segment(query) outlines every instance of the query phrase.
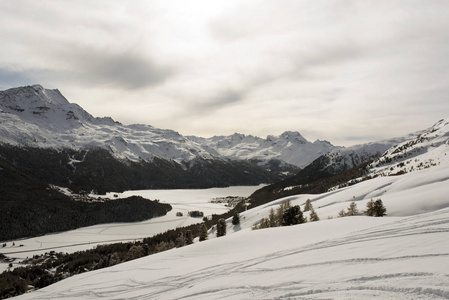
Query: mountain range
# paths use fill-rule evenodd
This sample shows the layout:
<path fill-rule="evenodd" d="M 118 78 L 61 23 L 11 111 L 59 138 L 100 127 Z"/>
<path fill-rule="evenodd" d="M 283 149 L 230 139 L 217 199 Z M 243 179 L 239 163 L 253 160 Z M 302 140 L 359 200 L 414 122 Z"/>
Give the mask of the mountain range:
<path fill-rule="evenodd" d="M 115 158 L 133 161 L 150 160 L 156 157 L 181 163 L 191 161 L 198 158 L 205 159 L 228 159 L 239 160 L 254 159 L 266 162 L 272 159 L 276 159 L 300 167 L 304 167 L 319 156 L 337 148 L 328 142 L 318 140 L 312 143 L 303 138 L 298 132 L 285 132 L 279 136 L 269 136 L 265 139 L 236 133 L 230 136 L 215 136 L 211 138 L 204 138 L 192 136 L 184 136 L 173 130 L 155 128 L 149 125 L 136 124 L 130 125 L 124 125 L 108 117 L 98 118 L 92 116 L 77 104 L 71 103 L 57 90 L 44 89 L 40 84 L 31 86 L 15 88 L 0 92 L 0 103 L 1 123 L 0 132 L 1 142 L 21 146 L 61 149 L 65 148 L 76 149 L 102 148 L 108 150 Z"/>
<path fill-rule="evenodd" d="M 274 182 L 292 175 L 321 155 L 339 148 L 326 141 L 309 142 L 297 132 L 285 132 L 279 136 L 269 136 L 265 139 L 236 133 L 230 136 L 217 136 L 210 138 L 183 136 L 176 131 L 140 124 L 124 125 L 108 117 L 94 117 L 78 105 L 70 102 L 57 90 L 46 89 L 39 85 L 0 90 L 0 151 L 1 157 L 23 171 L 56 185 L 67 186 L 76 191 L 81 190 L 103 192 L 113 189 L 119 191 L 127 189 L 160 188 L 199 188 L 219 186 L 256 184 Z"/>

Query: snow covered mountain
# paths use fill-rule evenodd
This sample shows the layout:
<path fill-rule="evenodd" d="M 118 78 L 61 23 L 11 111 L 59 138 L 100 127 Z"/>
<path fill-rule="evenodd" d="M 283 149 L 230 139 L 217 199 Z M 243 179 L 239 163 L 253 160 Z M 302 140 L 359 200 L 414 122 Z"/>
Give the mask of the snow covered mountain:
<path fill-rule="evenodd" d="M 303 138 L 299 132 L 286 131 L 279 136 L 270 135 L 265 139 L 249 135 L 245 135 L 236 133 L 230 136 L 215 136 L 211 138 L 206 138 L 188 137 L 215 150 L 222 155 L 228 157 L 235 159 L 253 159 L 263 161 L 269 159 L 277 159 L 303 168 L 309 164 L 318 157 L 335 149 L 341 149 L 341 147 L 332 146 L 331 142 L 318 140 L 312 143 Z"/>
<path fill-rule="evenodd" d="M 449 118 L 440 120 L 434 125 L 426 130 L 422 131 L 413 138 L 402 142 L 392 147 L 380 157 L 370 164 L 370 168 L 372 176 L 385 176 L 398 175 L 419 170 L 430 168 L 441 164 L 449 162 Z"/>
<path fill-rule="evenodd" d="M 34 147 L 61 149 L 65 148 L 76 149 L 98 147 L 106 149 L 112 153 L 114 157 L 133 161 L 150 160 L 155 157 L 168 160 L 173 160 L 179 163 L 199 158 L 206 159 L 218 159 L 223 158 L 237 160 L 256 159 L 261 161 L 278 160 L 301 167 L 305 166 L 319 156 L 336 148 L 328 142 L 317 141 L 313 143 L 307 141 L 298 132 L 286 132 L 278 137 L 270 136 L 265 139 L 237 134 L 225 137 L 215 137 L 208 139 L 191 136 L 185 137 L 172 130 L 155 128 L 149 125 L 136 124 L 132 125 L 124 125 L 109 118 L 95 118 L 76 104 L 68 102 L 66 98 L 57 90 L 44 89 L 40 84 L 31 86 L 15 88 L 0 92 L 0 141 L 7 144 Z"/>
<path fill-rule="evenodd" d="M 252 203 L 259 204 L 290 195 L 301 193 L 314 193 L 321 192 L 370 178 L 381 176 L 397 175 L 437 165 L 446 159 L 449 148 L 449 119 L 439 121 L 433 126 L 427 129 L 401 137 L 334 150 L 319 157 L 306 167 L 293 176 L 276 183 L 267 186 L 255 192 L 251 197 Z"/>
<path fill-rule="evenodd" d="M 60 149 L 67 148 L 74 149 L 100 147 L 109 150 L 116 158 L 134 161 L 145 160 L 150 160 L 155 157 L 179 162 L 199 158 L 209 159 L 219 155 L 211 149 L 205 149 L 200 145 L 185 138 L 175 131 L 155 128 L 148 125 L 123 125 L 109 118 L 95 118 L 76 104 L 69 103 L 58 90 L 48 90 L 39 85 L 25 87 L 15 88 L 0 92 L 0 114 L 1 118 L 0 133 L 1 143 L 23 146 Z"/>

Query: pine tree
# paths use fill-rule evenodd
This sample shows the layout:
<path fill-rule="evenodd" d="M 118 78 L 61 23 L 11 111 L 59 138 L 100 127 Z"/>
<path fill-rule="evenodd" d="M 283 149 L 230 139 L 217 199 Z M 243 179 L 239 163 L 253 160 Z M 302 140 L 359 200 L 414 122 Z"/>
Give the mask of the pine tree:
<path fill-rule="evenodd" d="M 355 202 L 351 202 L 349 207 L 348 207 L 346 215 L 349 216 L 354 216 L 358 214 L 357 204 Z"/>
<path fill-rule="evenodd" d="M 345 217 L 346 215 L 346 214 L 344 210 L 345 209 L 343 209 L 339 211 L 338 216 L 341 217 Z"/>
<path fill-rule="evenodd" d="M 314 207 L 311 207 L 310 212 L 310 222 L 319 221 L 319 218 L 317 214 L 313 208 Z"/>
<path fill-rule="evenodd" d="M 203 223 L 200 229 L 200 232 L 199 241 L 203 241 L 208 239 L 208 230 L 205 224 Z"/>
<path fill-rule="evenodd" d="M 280 226 L 277 223 L 276 216 L 273 208 L 271 208 L 270 211 L 268 220 L 269 224 L 269 227 L 275 227 Z"/>
<path fill-rule="evenodd" d="M 182 247 L 186 245 L 186 240 L 183 233 L 181 231 L 176 240 L 176 246 L 177 248 Z"/>
<path fill-rule="evenodd" d="M 306 212 L 312 209 L 313 207 L 311 203 L 311 200 L 309 199 L 307 199 L 305 203 L 304 210 L 304 212 Z"/>
<path fill-rule="evenodd" d="M 222 218 L 218 220 L 217 227 L 216 236 L 218 237 L 225 236 L 226 234 L 226 221 Z"/>
<path fill-rule="evenodd" d="M 285 226 L 300 224 L 305 222 L 304 218 L 299 206 L 297 205 L 292 207 L 291 207 L 286 210 L 285 211 L 283 215 L 282 225 Z"/>
<path fill-rule="evenodd" d="M 290 208 L 290 202 L 291 201 L 287 200 L 283 202 L 279 205 L 279 206 L 276 211 L 276 223 L 280 225 L 277 226 L 281 226 L 283 223 L 283 216 L 286 210 Z"/>
<path fill-rule="evenodd" d="M 192 244 L 193 242 L 193 235 L 191 230 L 187 230 L 185 236 L 187 246 L 188 245 Z"/>
<path fill-rule="evenodd" d="M 377 217 L 382 217 L 386 215 L 386 209 L 381 199 L 379 199 L 375 201 L 373 206 L 374 216 Z"/>
<path fill-rule="evenodd" d="M 239 225 L 240 223 L 240 217 L 238 212 L 236 211 L 233 216 L 232 220 L 232 224 L 235 225 Z"/>
<path fill-rule="evenodd" d="M 367 202 L 366 207 L 366 211 L 364 211 L 364 214 L 368 216 L 373 216 L 375 215 L 374 208 L 374 201 L 372 198 L 371 200 Z"/>

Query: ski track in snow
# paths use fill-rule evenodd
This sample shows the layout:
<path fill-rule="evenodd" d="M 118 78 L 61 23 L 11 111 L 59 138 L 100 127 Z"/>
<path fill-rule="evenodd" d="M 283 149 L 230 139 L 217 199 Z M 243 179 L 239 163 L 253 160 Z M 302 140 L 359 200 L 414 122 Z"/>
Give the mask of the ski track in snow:
<path fill-rule="evenodd" d="M 24 299 L 133 299 L 137 300 L 152 299 L 373 299 L 449 299 L 449 274 L 447 270 L 448 264 L 441 266 L 441 262 L 449 262 L 449 249 L 446 242 L 449 236 L 449 208 L 435 212 L 403 218 L 384 218 L 379 226 L 370 227 L 354 231 L 348 226 L 343 234 L 338 235 L 338 230 L 334 229 L 336 236 L 296 247 L 294 242 L 289 242 L 287 248 L 278 250 L 269 246 L 265 253 L 248 258 L 231 257 L 222 261 L 219 254 L 212 258 L 205 255 L 203 264 L 200 256 L 204 248 L 222 246 L 223 239 L 218 239 L 197 245 L 198 254 L 193 257 L 189 247 L 178 249 L 141 259 L 139 264 L 135 263 L 126 267 L 126 264 L 78 276 L 72 278 L 73 284 L 68 288 L 57 288 L 58 284 L 48 287 L 55 292 L 47 294 L 42 290 L 26 295 Z M 195 271 L 177 273 L 175 266 L 190 258 L 200 265 Z M 243 232 L 234 236 L 228 243 L 235 243 L 236 248 L 247 238 L 251 238 L 251 233 Z M 288 228 L 294 239 L 306 234 L 305 224 Z M 258 234 L 266 236 L 267 242 L 281 231 L 276 228 L 257 231 Z M 409 244 L 424 245 L 432 242 L 436 244 L 431 247 L 408 247 Z M 345 221 L 355 224 L 368 218 L 360 217 Z M 165 267 L 161 268 L 161 260 L 166 262 Z M 319 223 L 306 224 L 311 228 Z M 168 272 L 169 276 L 157 275 L 163 273 Z M 340 220 L 328 220 L 337 224 Z"/>

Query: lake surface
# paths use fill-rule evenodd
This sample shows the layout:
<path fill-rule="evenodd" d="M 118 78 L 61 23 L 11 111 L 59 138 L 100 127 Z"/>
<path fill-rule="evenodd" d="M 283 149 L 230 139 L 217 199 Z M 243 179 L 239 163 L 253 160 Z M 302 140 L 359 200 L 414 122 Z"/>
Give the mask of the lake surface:
<path fill-rule="evenodd" d="M 247 197 L 264 185 L 258 186 L 237 186 L 225 188 L 196 189 L 182 190 L 147 190 L 127 191 L 123 193 L 109 193 L 105 196 L 114 199 L 116 195 L 121 198 L 137 195 L 153 200 L 158 199 L 162 202 L 171 204 L 173 208 L 167 215 L 140 222 L 124 223 L 111 223 L 79 228 L 74 230 L 21 240 L 17 240 L 8 242 L 6 248 L 0 248 L 0 252 L 9 257 L 14 257 L 19 261 L 25 258 L 54 250 L 58 252 L 74 252 L 89 249 L 99 244 L 136 240 L 151 236 L 175 228 L 202 222 L 202 218 L 193 218 L 188 216 L 188 211 L 198 210 L 203 211 L 205 215 L 220 214 L 230 210 L 223 204 L 209 202 L 214 198 L 218 197 L 235 196 Z M 0 263 L 0 272 L 8 268 L 6 263 Z M 177 212 L 183 212 L 183 217 L 175 216 Z"/>

